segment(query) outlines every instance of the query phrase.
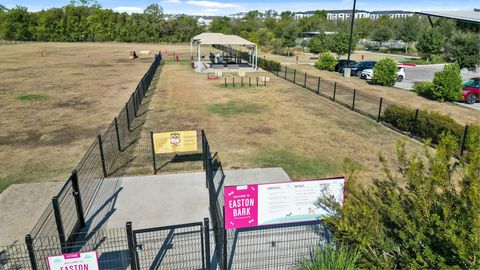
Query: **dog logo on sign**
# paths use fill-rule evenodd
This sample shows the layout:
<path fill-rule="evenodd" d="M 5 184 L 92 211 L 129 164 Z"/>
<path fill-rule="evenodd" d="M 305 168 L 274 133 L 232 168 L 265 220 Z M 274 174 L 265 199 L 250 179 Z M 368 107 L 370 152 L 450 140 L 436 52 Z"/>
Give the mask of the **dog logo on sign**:
<path fill-rule="evenodd" d="M 179 145 L 181 141 L 180 137 L 180 133 L 171 133 L 170 136 L 170 144 L 174 147 Z"/>

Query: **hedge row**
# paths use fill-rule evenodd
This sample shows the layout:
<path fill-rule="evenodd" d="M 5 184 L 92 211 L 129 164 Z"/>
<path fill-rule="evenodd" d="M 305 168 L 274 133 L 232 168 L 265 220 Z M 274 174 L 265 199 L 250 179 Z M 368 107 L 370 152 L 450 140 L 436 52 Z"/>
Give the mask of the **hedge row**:
<path fill-rule="evenodd" d="M 258 58 L 258 66 L 265 70 L 272 72 L 277 71 L 281 71 L 281 65 L 279 62 L 272 60 L 267 60 L 263 58 Z"/>
<path fill-rule="evenodd" d="M 448 133 L 453 135 L 457 138 L 459 143 L 462 140 L 465 127 L 454 121 L 451 117 L 434 112 L 419 110 L 417 119 L 415 120 L 416 110 L 397 105 L 389 105 L 386 109 L 383 116 L 384 121 L 403 131 L 410 132 L 419 137 L 426 138 L 430 138 L 434 144 L 438 144 L 442 135 Z"/>

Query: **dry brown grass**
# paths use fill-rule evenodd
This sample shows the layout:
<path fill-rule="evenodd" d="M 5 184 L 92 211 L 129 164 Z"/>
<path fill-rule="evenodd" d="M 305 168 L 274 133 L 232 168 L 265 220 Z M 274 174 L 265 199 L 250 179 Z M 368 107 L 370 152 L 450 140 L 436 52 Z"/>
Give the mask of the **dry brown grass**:
<path fill-rule="evenodd" d="M 0 106 L 1 110 L 0 151 L 0 192 L 10 184 L 15 183 L 38 181 L 63 181 L 79 160 L 96 135 L 104 130 L 121 109 L 153 60 L 153 54 L 159 51 L 161 46 L 153 44 L 78 43 L 30 43 L 14 45 L 0 46 Z M 150 55 L 142 55 L 139 59 L 128 60 L 130 50 L 152 50 Z"/>
<path fill-rule="evenodd" d="M 395 150 L 396 144 L 403 136 L 345 108 L 277 78 L 273 78 L 267 87 L 222 88 L 223 80 L 208 81 L 205 74 L 196 73 L 188 67 L 188 63 L 168 62 L 163 68 L 155 94 L 151 100 L 145 128 L 160 129 L 166 131 L 177 130 L 204 129 L 214 150 L 218 152 L 226 168 L 248 168 L 260 166 L 283 166 L 292 178 L 309 178 L 335 176 L 343 174 L 342 163 L 347 158 L 362 170 L 358 177 L 367 182 L 383 174 L 378 159 L 379 152 L 390 156 Z M 408 148 L 421 152 L 421 144 L 415 141 L 408 140 Z M 266 73 L 257 73 L 250 76 L 264 75 L 272 76 Z M 227 110 L 228 106 L 233 106 L 235 110 Z"/>

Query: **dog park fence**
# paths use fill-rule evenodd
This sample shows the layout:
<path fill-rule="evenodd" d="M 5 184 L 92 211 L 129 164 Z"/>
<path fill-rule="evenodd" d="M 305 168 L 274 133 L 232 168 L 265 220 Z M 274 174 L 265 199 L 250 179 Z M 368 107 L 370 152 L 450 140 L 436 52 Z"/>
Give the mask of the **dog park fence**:
<path fill-rule="evenodd" d="M 462 156 L 468 145 L 469 125 L 463 126 L 455 123 L 458 127 L 454 127 L 449 123 L 442 123 L 433 118 L 431 122 L 437 122 L 441 124 L 431 123 L 429 127 L 421 127 L 421 118 L 429 114 L 419 109 L 408 120 L 408 128 L 402 128 L 403 126 L 393 125 L 398 121 L 393 121 L 389 118 L 387 119 L 385 113 L 389 107 L 395 106 L 402 107 L 386 98 L 373 96 L 359 90 L 346 87 L 334 81 L 323 79 L 321 77 L 312 75 L 302 71 L 282 65 L 278 62 L 272 60 L 268 60 L 264 58 L 258 58 L 258 66 L 271 73 L 294 84 L 306 89 L 318 95 L 340 104 L 353 111 L 368 117 L 396 131 L 407 135 L 420 141 L 426 139 L 428 134 L 421 134 L 424 132 L 417 132 L 423 128 L 430 130 L 429 134 L 441 134 L 445 132 L 453 134 L 458 140 L 460 145 L 458 154 Z M 237 55 L 248 62 L 248 53 L 221 45 L 214 45 L 217 49 Z M 434 141 L 431 146 L 436 146 Z M 398 119 L 400 123 L 403 120 Z M 422 122 L 429 122 L 428 120 Z"/>
<path fill-rule="evenodd" d="M 59 192 L 51 201 L 30 233 L 25 238 L 28 250 L 41 248 L 42 244 L 40 240 L 44 237 L 56 235 L 62 251 L 66 251 L 68 243 L 74 242 L 79 230 L 84 227 L 88 221 L 86 217 L 89 212 L 100 184 L 103 179 L 108 177 L 117 169 L 115 161 L 117 156 L 134 141 L 134 132 L 133 121 L 138 116 L 140 106 L 149 88 L 151 82 L 162 59 L 162 55 L 156 55 L 153 62 L 139 83 L 122 110 L 113 120 L 102 135 L 98 135 L 92 143 Z"/>

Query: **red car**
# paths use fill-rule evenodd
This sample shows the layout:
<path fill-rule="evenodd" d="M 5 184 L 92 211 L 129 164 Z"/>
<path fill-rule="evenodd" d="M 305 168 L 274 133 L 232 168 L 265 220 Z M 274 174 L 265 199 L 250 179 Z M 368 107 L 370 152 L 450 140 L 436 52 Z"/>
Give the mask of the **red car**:
<path fill-rule="evenodd" d="M 472 104 L 476 102 L 476 101 L 480 101 L 480 77 L 476 77 L 468 80 L 462 83 L 463 92 L 462 95 L 462 99 L 468 104 Z"/>

